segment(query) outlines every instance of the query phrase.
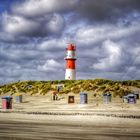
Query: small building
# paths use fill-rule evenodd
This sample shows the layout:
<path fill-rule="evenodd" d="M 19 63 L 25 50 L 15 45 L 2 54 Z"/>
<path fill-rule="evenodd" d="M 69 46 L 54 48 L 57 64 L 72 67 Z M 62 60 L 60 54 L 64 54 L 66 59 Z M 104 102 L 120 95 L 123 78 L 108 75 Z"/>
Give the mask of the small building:
<path fill-rule="evenodd" d="M 64 84 L 57 84 L 56 87 L 57 91 L 59 92 L 64 86 Z"/>
<path fill-rule="evenodd" d="M 12 97 L 10 96 L 3 96 L 2 99 L 2 109 L 12 109 Z"/>
<path fill-rule="evenodd" d="M 88 98 L 87 93 L 81 92 L 80 95 L 80 104 L 87 104 L 88 102 Z"/>
<path fill-rule="evenodd" d="M 68 96 L 68 104 L 74 104 L 75 102 L 75 95 L 73 93 L 69 93 Z"/>
<path fill-rule="evenodd" d="M 136 95 L 134 94 L 130 94 L 126 95 L 128 96 L 128 103 L 131 104 L 135 104 L 136 102 Z"/>
<path fill-rule="evenodd" d="M 124 103 L 128 103 L 128 96 L 123 96 L 123 101 Z"/>
<path fill-rule="evenodd" d="M 103 93 L 103 101 L 104 103 L 108 103 L 111 102 L 112 95 L 108 92 L 109 93 Z"/>
<path fill-rule="evenodd" d="M 139 99 L 139 92 L 137 91 L 135 91 L 134 94 L 136 97 L 136 99 Z"/>
<path fill-rule="evenodd" d="M 22 103 L 22 94 L 17 94 L 15 95 L 16 101 L 16 103 Z"/>

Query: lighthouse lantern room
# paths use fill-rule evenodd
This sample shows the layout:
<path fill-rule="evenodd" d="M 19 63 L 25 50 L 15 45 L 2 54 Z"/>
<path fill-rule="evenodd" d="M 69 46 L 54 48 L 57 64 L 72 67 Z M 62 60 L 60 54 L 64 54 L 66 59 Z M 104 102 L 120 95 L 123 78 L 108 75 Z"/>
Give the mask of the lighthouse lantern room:
<path fill-rule="evenodd" d="M 67 52 L 65 60 L 66 60 L 66 66 L 65 79 L 68 80 L 75 80 L 76 78 L 75 64 L 76 58 L 75 56 L 76 46 L 72 44 L 68 44 L 67 48 L 66 49 Z"/>

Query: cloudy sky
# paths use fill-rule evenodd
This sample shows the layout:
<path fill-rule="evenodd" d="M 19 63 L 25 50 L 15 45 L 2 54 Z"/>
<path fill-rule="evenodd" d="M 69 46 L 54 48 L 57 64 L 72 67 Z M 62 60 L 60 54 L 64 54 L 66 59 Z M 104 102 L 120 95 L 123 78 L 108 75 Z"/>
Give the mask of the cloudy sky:
<path fill-rule="evenodd" d="M 49 80 L 64 79 L 65 69 L 65 60 L 64 62 L 66 44 L 70 42 L 75 43 L 77 47 L 76 53 L 77 55 L 76 69 L 77 75 L 77 79 L 82 79 L 103 78 L 119 80 L 127 80 L 140 79 L 140 5 L 140 0 L 0 0 L 0 84 L 10 82 L 21 80 Z"/>

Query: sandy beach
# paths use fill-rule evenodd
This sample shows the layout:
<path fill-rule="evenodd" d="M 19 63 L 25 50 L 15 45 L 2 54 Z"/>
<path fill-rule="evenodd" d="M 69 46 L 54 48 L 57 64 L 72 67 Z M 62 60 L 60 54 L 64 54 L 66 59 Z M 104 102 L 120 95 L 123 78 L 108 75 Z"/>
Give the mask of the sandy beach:
<path fill-rule="evenodd" d="M 137 104 L 129 104 L 123 103 L 121 99 L 114 98 L 112 102 L 108 104 L 104 104 L 101 99 L 94 99 L 90 100 L 88 104 L 78 104 L 78 96 L 76 99 L 76 104 L 67 104 L 67 99 L 65 98 L 61 100 L 57 101 L 52 101 L 49 96 L 23 96 L 23 103 L 16 103 L 13 97 L 13 109 L 7 110 L 0 108 L 0 140 L 60 140 L 72 140 L 70 139 L 77 140 L 103 140 L 139 140 L 140 138 L 140 117 L 139 119 L 140 113 L 140 102 L 138 99 Z M 137 118 L 134 117 L 137 116 Z"/>
<path fill-rule="evenodd" d="M 140 123 L 139 119 L 117 118 L 101 116 L 83 116 L 79 115 L 75 116 L 59 115 L 33 115 L 10 113 L 0 113 L 0 139 L 3 140 L 21 140 L 25 139 L 30 140 L 36 139 L 34 140 L 42 140 L 46 139 L 53 140 L 61 140 L 59 139 L 65 140 L 69 139 L 78 140 L 98 140 L 96 139 L 102 140 L 100 139 L 109 140 L 107 139 L 116 140 L 139 140 L 140 138 Z"/>
<path fill-rule="evenodd" d="M 63 95 L 59 96 L 60 100 L 56 101 L 54 101 L 52 100 L 52 96 L 49 94 L 44 95 L 46 96 L 37 95 L 31 96 L 27 95 L 23 95 L 23 102 L 21 103 L 16 103 L 15 96 L 13 96 L 12 111 L 23 111 L 44 112 L 48 112 L 65 111 L 70 111 L 75 112 L 73 111 L 79 112 L 77 111 L 92 112 L 98 111 L 101 112 L 113 112 L 115 111 L 124 113 L 131 112 L 138 114 L 140 111 L 140 99 L 139 101 L 138 99 L 136 104 L 132 104 L 124 103 L 123 102 L 122 98 L 116 97 L 118 98 L 112 98 L 112 101 L 109 103 L 104 103 L 102 97 L 91 97 L 91 95 L 89 93 L 88 100 L 88 104 L 80 104 L 80 99 L 78 94 L 75 95 L 75 103 L 73 104 L 68 104 L 68 100 L 67 95 Z M 3 110 L 0 105 L 0 112 L 2 110 Z M 1 104 L 2 100 L 0 100 L 0 104 Z"/>

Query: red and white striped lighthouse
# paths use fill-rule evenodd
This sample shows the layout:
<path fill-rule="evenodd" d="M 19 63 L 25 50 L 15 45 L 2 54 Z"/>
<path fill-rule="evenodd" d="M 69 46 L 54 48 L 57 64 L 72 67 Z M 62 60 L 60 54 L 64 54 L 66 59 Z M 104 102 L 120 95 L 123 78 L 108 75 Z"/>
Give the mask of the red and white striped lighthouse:
<path fill-rule="evenodd" d="M 65 59 L 66 61 L 66 69 L 65 76 L 65 80 L 75 80 L 76 78 L 75 64 L 76 58 L 75 56 L 76 46 L 72 44 L 68 44 L 67 49 L 66 47 L 67 54 Z"/>

